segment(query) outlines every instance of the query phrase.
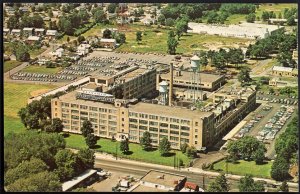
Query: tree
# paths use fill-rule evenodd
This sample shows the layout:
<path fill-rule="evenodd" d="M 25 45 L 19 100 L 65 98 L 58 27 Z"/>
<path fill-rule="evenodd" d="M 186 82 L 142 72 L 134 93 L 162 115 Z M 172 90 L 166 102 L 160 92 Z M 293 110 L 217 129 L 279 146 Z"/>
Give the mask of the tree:
<path fill-rule="evenodd" d="M 210 11 L 207 16 L 207 23 L 209 24 L 214 23 L 218 23 L 219 21 L 219 16 L 217 12 L 215 11 Z"/>
<path fill-rule="evenodd" d="M 171 147 L 170 143 L 166 137 L 162 137 L 164 138 L 160 141 L 159 146 L 159 151 L 161 155 L 162 156 L 166 155 L 170 150 L 170 145 Z"/>
<path fill-rule="evenodd" d="M 56 166 L 54 157 L 58 150 L 65 148 L 65 141 L 62 135 L 55 133 L 48 134 L 44 132 L 30 131 L 25 132 L 27 133 L 11 134 L 7 134 L 4 141 L 4 153 L 5 159 L 7 163 L 8 169 L 14 168 L 18 166 L 22 161 L 26 160 L 30 160 L 31 156 L 42 160 L 49 166 L 50 170 Z M 18 141 L 18 144 L 14 143 Z"/>
<path fill-rule="evenodd" d="M 285 192 L 289 192 L 289 187 L 287 183 L 287 181 L 283 181 L 281 186 L 280 187 L 280 191 Z"/>
<path fill-rule="evenodd" d="M 105 29 L 103 33 L 103 38 L 105 38 L 110 39 L 112 35 L 112 34 L 111 30 L 107 29 Z"/>
<path fill-rule="evenodd" d="M 94 151 L 90 149 L 86 148 L 87 149 L 80 149 L 78 153 L 77 152 L 77 157 L 79 160 L 80 161 L 78 166 L 79 166 L 85 170 L 86 169 L 90 169 L 94 167 L 95 159 Z"/>
<path fill-rule="evenodd" d="M 26 178 L 21 178 L 14 182 L 14 183 L 7 186 L 7 191 L 12 192 L 62 192 L 62 185 L 59 180 L 59 177 L 53 172 L 43 171 L 32 175 Z"/>
<path fill-rule="evenodd" d="M 144 150 L 150 150 L 152 147 L 151 143 L 152 143 L 151 137 L 149 132 L 147 131 L 146 130 L 143 134 L 142 138 L 141 138 L 140 142 Z"/>
<path fill-rule="evenodd" d="M 136 40 L 138 43 L 138 45 L 141 40 L 142 42 L 142 32 L 141 31 L 137 31 L 136 34 Z"/>
<path fill-rule="evenodd" d="M 278 17 L 278 19 L 282 19 L 282 14 L 283 13 L 279 12 Z"/>
<path fill-rule="evenodd" d="M 10 16 L 7 22 L 7 26 L 10 30 L 13 29 L 17 29 L 19 26 L 19 21 L 17 17 L 15 16 Z"/>
<path fill-rule="evenodd" d="M 165 24 L 167 26 L 174 26 L 175 22 L 175 20 L 171 18 L 167 18 Z"/>
<path fill-rule="evenodd" d="M 53 17 L 53 13 L 51 9 L 49 9 L 48 11 L 48 15 L 51 19 Z"/>
<path fill-rule="evenodd" d="M 8 170 L 5 174 L 4 179 L 4 183 L 6 186 L 11 184 L 21 178 L 26 178 L 33 174 L 34 174 L 48 170 L 49 167 L 40 159 L 32 157 L 29 161 L 23 161 L 16 167 Z"/>
<path fill-rule="evenodd" d="M 162 14 L 158 17 L 158 21 L 161 25 L 165 25 L 166 23 L 166 19 L 164 15 Z"/>
<path fill-rule="evenodd" d="M 24 62 L 28 62 L 30 59 L 30 55 L 26 48 L 22 47 L 18 47 L 15 52 L 16 56 L 16 59 L 19 61 Z"/>
<path fill-rule="evenodd" d="M 81 128 L 82 135 L 85 137 L 87 137 L 88 134 L 90 134 L 94 133 L 94 131 L 92 127 L 92 123 L 90 121 L 86 120 L 83 122 L 83 124 Z"/>
<path fill-rule="evenodd" d="M 169 34 L 167 43 L 168 47 L 168 53 L 172 55 L 175 55 L 176 53 L 176 47 L 178 46 L 178 42 L 175 38 L 174 36 L 174 32 L 172 31 L 170 31 Z"/>
<path fill-rule="evenodd" d="M 265 150 L 261 148 L 257 149 L 253 154 L 253 158 L 257 165 L 258 164 L 262 164 L 265 158 Z"/>
<path fill-rule="evenodd" d="M 289 172 L 289 165 L 287 161 L 282 155 L 278 155 L 275 159 L 272 165 L 271 170 L 271 177 L 274 179 L 278 181 L 282 181 L 290 177 Z"/>
<path fill-rule="evenodd" d="M 264 191 L 264 187 L 263 183 L 259 182 L 255 182 L 252 177 L 252 175 L 248 175 L 248 173 L 246 176 L 240 179 L 238 187 L 240 192 L 260 192 Z"/>
<path fill-rule="evenodd" d="M 122 140 L 120 144 L 120 149 L 122 152 L 123 153 L 128 153 L 129 149 L 129 143 L 127 138 L 126 140 Z"/>
<path fill-rule="evenodd" d="M 254 13 L 250 13 L 250 14 L 246 16 L 246 21 L 249 23 L 254 23 L 255 19 L 256 19 L 256 15 Z"/>
<path fill-rule="evenodd" d="M 222 54 L 218 53 L 215 53 L 212 58 L 212 64 L 218 69 L 224 69 L 225 67 L 225 58 Z"/>
<path fill-rule="evenodd" d="M 55 170 L 58 174 L 60 178 L 61 181 L 65 181 L 73 177 L 76 173 L 75 174 L 76 160 L 76 155 L 72 152 L 69 150 L 59 150 L 55 156 L 55 162 L 57 166 L 57 169 Z"/>
<path fill-rule="evenodd" d="M 287 24 L 288 26 L 292 26 L 296 24 L 295 19 L 295 17 L 293 16 L 291 16 L 287 18 Z"/>
<path fill-rule="evenodd" d="M 97 9 L 97 11 L 93 14 L 94 20 L 98 23 L 102 23 L 107 19 L 106 16 L 106 15 L 102 9 L 100 8 L 101 9 Z"/>
<path fill-rule="evenodd" d="M 79 36 L 77 39 L 78 42 L 80 43 L 84 41 L 85 41 L 85 37 L 83 36 Z"/>
<path fill-rule="evenodd" d="M 176 33 L 178 37 L 178 41 L 183 33 L 187 33 L 188 25 L 188 19 L 184 18 L 181 19 L 177 22 L 175 27 L 176 29 Z"/>
<path fill-rule="evenodd" d="M 215 180 L 209 184 L 208 192 L 228 192 L 229 190 L 229 186 L 227 182 L 226 178 L 224 174 L 220 174 L 222 175 L 217 176 Z"/>
<path fill-rule="evenodd" d="M 269 12 L 265 11 L 263 11 L 261 18 L 263 21 L 267 21 L 268 20 L 270 16 L 269 17 Z"/>
<path fill-rule="evenodd" d="M 248 83 L 252 80 L 250 76 L 250 69 L 245 67 L 243 68 L 242 68 L 238 75 L 238 79 L 242 84 L 244 83 Z"/>
<path fill-rule="evenodd" d="M 44 22 L 43 18 L 39 15 L 34 15 L 31 19 L 32 27 L 37 28 L 43 28 L 44 26 Z"/>
<path fill-rule="evenodd" d="M 117 4 L 115 3 L 110 3 L 107 8 L 108 12 L 111 13 L 115 13 L 117 6 Z"/>
<path fill-rule="evenodd" d="M 90 133 L 86 136 L 85 140 L 86 142 L 86 143 L 89 148 L 93 148 L 97 143 L 97 138 L 94 134 Z"/>
<path fill-rule="evenodd" d="M 197 156 L 197 152 L 196 148 L 192 146 L 193 147 L 189 147 L 186 149 L 186 153 L 189 158 L 196 158 Z"/>
<path fill-rule="evenodd" d="M 119 40 L 120 41 L 118 42 L 122 44 L 126 42 L 126 37 L 124 33 L 119 33 L 118 38 Z"/>
<path fill-rule="evenodd" d="M 182 153 L 186 153 L 187 148 L 189 147 L 187 143 L 183 143 L 185 144 L 181 144 L 180 149 L 182 152 Z"/>
<path fill-rule="evenodd" d="M 62 132 L 64 126 L 63 125 L 62 120 L 58 118 L 54 118 L 53 120 L 52 118 L 52 126 L 51 124 L 52 128 L 52 132 L 56 132 L 57 133 Z"/>

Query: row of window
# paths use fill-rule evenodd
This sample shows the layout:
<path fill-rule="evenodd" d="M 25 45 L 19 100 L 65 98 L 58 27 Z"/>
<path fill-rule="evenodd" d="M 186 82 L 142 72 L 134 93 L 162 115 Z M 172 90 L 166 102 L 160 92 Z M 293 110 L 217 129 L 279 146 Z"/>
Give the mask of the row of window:
<path fill-rule="evenodd" d="M 116 114 L 117 112 L 117 110 L 115 109 L 97 108 L 99 107 L 89 107 L 85 105 L 81 105 L 79 106 L 78 104 L 71 104 L 71 106 L 73 108 L 78 108 L 80 107 L 80 109 L 86 110 L 90 109 L 88 110 L 93 111 L 106 112 Z M 61 105 L 62 103 L 62 107 L 70 107 L 70 104 L 68 103 L 66 103 L 62 102 Z M 65 111 L 63 110 L 62 110 L 63 112 Z"/>
<path fill-rule="evenodd" d="M 190 121 L 188 120 L 174 118 L 170 118 L 170 119 L 167 117 L 152 115 L 145 114 L 141 113 L 129 112 L 129 116 L 132 117 L 136 117 L 148 119 L 148 118 L 152 120 L 156 120 L 160 119 L 160 121 L 164 121 L 169 122 L 169 121 L 174 123 L 178 123 L 190 125 Z"/>

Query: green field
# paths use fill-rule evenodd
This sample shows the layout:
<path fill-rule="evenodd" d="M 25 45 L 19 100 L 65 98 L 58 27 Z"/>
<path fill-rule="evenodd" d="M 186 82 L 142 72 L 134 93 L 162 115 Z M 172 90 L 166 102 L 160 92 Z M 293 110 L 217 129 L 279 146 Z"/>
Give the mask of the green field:
<path fill-rule="evenodd" d="M 273 162 L 269 162 L 265 164 L 260 165 L 256 165 L 255 162 L 256 161 L 250 161 L 238 160 L 238 163 L 236 164 L 230 163 L 229 161 L 228 166 L 228 173 L 231 174 L 241 175 L 250 174 L 256 177 L 266 178 L 270 178 L 270 174 L 272 163 Z M 225 160 L 223 160 L 214 164 L 214 170 L 220 170 L 225 173 L 226 173 L 226 164 Z"/>
<path fill-rule="evenodd" d="M 4 70 L 3 68 L 4 73 L 9 71 L 14 68 L 22 64 L 22 62 L 11 60 L 9 61 L 5 61 L 4 64 Z"/>
<path fill-rule="evenodd" d="M 276 4 L 272 3 L 274 4 L 269 5 L 271 4 L 261 4 L 257 10 L 256 11 L 256 16 L 259 16 L 261 19 L 261 16 L 263 12 L 264 11 L 268 11 L 268 12 L 272 11 L 275 12 L 277 17 L 280 12 L 282 13 L 282 17 L 283 16 L 283 12 L 285 8 L 288 8 L 289 9 L 294 7 L 297 8 L 297 4 L 287 3 L 278 3 Z"/>
<path fill-rule="evenodd" d="M 169 154 L 172 156 L 164 157 L 160 156 L 160 154 L 158 150 L 146 152 L 142 148 L 139 144 L 130 143 L 129 146 L 130 150 L 132 153 L 127 155 L 123 154 L 120 150 L 119 148 L 120 142 L 113 142 L 109 139 L 100 138 L 100 139 L 97 144 L 99 146 L 96 150 L 114 154 L 116 153 L 116 147 L 117 149 L 118 157 L 124 157 L 129 159 L 147 162 L 165 165 L 172 166 L 174 165 L 174 154 Z M 67 147 L 76 148 L 83 148 L 87 147 L 84 139 L 82 135 L 72 134 L 70 134 L 70 136 L 66 138 Z M 172 153 L 176 153 L 176 157 L 182 159 L 183 163 L 186 165 L 189 161 L 188 157 L 181 152 L 179 151 L 172 151 Z"/>
<path fill-rule="evenodd" d="M 48 49 L 42 48 L 39 49 L 31 50 L 29 52 L 31 59 L 35 58 L 36 57 L 46 51 Z"/>
<path fill-rule="evenodd" d="M 47 85 L 23 84 L 20 84 L 4 82 L 4 134 L 6 134 L 12 131 L 16 132 L 20 132 L 24 129 L 25 129 L 19 118 L 17 114 L 20 109 L 21 108 L 26 106 L 28 98 L 32 96 L 32 92 L 36 91 L 40 91 L 42 90 L 44 91 L 52 89 L 56 87 L 57 86 Z"/>
<path fill-rule="evenodd" d="M 167 54 L 167 46 L 168 30 L 160 28 L 142 26 L 142 25 L 133 25 L 128 28 L 128 32 L 126 32 L 126 43 L 122 45 L 116 49 L 117 51 L 130 52 L 139 52 L 144 53 L 149 52 L 162 53 Z M 228 47 L 232 47 L 232 43 L 233 44 L 243 45 L 250 40 L 238 38 L 224 37 L 212 35 L 196 34 L 185 34 L 179 39 L 179 44 L 176 50 L 177 54 L 191 54 L 197 50 L 207 50 L 211 47 L 219 46 Z M 142 40 L 139 45 L 136 41 L 136 33 L 138 30 L 143 32 Z"/>
<path fill-rule="evenodd" d="M 21 72 L 36 73 L 52 74 L 55 74 L 62 70 L 62 67 L 50 68 L 48 68 L 45 66 L 31 65 L 27 67 L 20 71 L 23 71 Z"/>

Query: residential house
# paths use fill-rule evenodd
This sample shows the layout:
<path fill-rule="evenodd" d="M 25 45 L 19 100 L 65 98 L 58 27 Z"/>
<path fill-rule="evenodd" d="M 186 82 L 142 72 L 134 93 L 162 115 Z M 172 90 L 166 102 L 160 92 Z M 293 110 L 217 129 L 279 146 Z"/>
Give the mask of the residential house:
<path fill-rule="evenodd" d="M 81 56 L 83 56 L 89 53 L 89 51 L 91 47 L 91 45 L 87 44 L 80 44 L 77 48 L 77 52 L 76 53 Z"/>
<path fill-rule="evenodd" d="M 11 34 L 12 35 L 16 37 L 19 37 L 21 34 L 21 30 L 19 29 L 12 29 Z"/>
<path fill-rule="evenodd" d="M 116 45 L 116 39 L 106 39 L 102 38 L 100 41 L 100 45 L 101 47 L 115 49 Z"/>
<path fill-rule="evenodd" d="M 35 42 L 36 41 L 40 41 L 41 39 L 41 37 L 37 36 L 29 36 L 26 41 L 27 43 L 31 44 Z"/>
<path fill-rule="evenodd" d="M 45 29 L 41 28 L 36 28 L 34 31 L 36 36 L 44 36 L 45 34 Z"/>
<path fill-rule="evenodd" d="M 33 35 L 33 28 L 23 28 L 23 32 L 22 33 L 24 37 L 28 37 Z"/>
<path fill-rule="evenodd" d="M 3 35 L 5 38 L 8 34 L 9 36 L 10 30 L 8 28 L 4 28 L 3 31 Z"/>
<path fill-rule="evenodd" d="M 57 30 L 47 30 L 46 33 L 46 37 L 49 39 L 54 39 L 57 34 L 58 34 Z"/>
<path fill-rule="evenodd" d="M 20 7 L 19 10 L 21 10 L 23 12 L 29 12 L 29 8 L 27 7 Z"/>
<path fill-rule="evenodd" d="M 298 70 L 295 68 L 287 67 L 277 66 L 273 66 L 271 74 L 277 76 L 284 76 L 288 77 L 297 76 L 298 74 Z"/>

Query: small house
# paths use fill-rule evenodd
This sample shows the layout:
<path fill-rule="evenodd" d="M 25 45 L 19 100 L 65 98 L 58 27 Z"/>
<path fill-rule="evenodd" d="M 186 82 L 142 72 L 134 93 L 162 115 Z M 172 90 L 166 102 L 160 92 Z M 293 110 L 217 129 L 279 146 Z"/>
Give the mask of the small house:
<path fill-rule="evenodd" d="M 23 32 L 22 32 L 24 37 L 28 37 L 33 35 L 33 28 L 23 28 Z"/>
<path fill-rule="evenodd" d="M 23 12 L 29 12 L 29 8 L 27 7 L 20 7 L 19 10 L 21 10 Z"/>
<path fill-rule="evenodd" d="M 102 35 L 106 29 L 107 29 L 111 31 L 111 33 L 118 33 L 118 29 L 116 28 L 107 28 L 103 29 L 102 29 L 101 33 L 102 31 Z"/>
<path fill-rule="evenodd" d="M 18 38 L 21 34 L 21 30 L 19 29 L 12 29 L 11 34 L 11 35 L 16 36 L 18 36 Z"/>
<path fill-rule="evenodd" d="M 116 39 L 106 39 L 102 38 L 100 41 L 100 45 L 101 47 L 114 49 L 116 46 Z"/>
<path fill-rule="evenodd" d="M 46 37 L 49 39 L 54 39 L 57 34 L 58 34 L 57 30 L 47 30 L 46 33 Z"/>
<path fill-rule="evenodd" d="M 79 56 L 83 56 L 89 53 L 89 49 L 91 48 L 91 45 L 87 44 L 80 44 L 77 48 L 77 52 L 76 52 Z"/>
<path fill-rule="evenodd" d="M 39 58 L 37 62 L 39 65 L 44 65 L 48 62 L 50 62 L 50 60 L 45 58 Z"/>
<path fill-rule="evenodd" d="M 38 36 L 29 36 L 26 41 L 27 43 L 31 44 L 35 42 L 35 41 L 39 41 L 42 39 Z"/>
<path fill-rule="evenodd" d="M 37 28 L 33 31 L 35 32 L 35 36 L 44 36 L 45 34 L 45 29 L 41 28 Z"/>
<path fill-rule="evenodd" d="M 50 55 L 57 57 L 61 57 L 60 58 L 62 57 L 64 53 L 64 49 L 62 48 L 58 48 L 56 51 L 52 52 L 50 52 Z"/>
<path fill-rule="evenodd" d="M 10 31 L 9 29 L 5 28 L 3 30 L 3 35 L 4 37 L 8 35 L 9 35 Z"/>

